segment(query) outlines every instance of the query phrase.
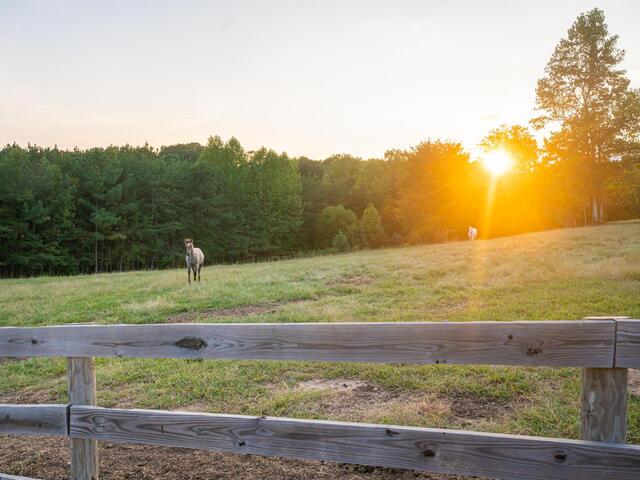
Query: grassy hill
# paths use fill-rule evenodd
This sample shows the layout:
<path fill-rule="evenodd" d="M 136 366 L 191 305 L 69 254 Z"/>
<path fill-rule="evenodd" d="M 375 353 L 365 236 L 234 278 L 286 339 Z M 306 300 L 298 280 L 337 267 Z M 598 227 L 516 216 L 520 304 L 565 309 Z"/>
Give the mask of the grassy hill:
<path fill-rule="evenodd" d="M 627 315 L 640 318 L 640 221 L 594 227 L 544 232 L 486 241 L 462 242 L 236 266 L 206 267 L 200 284 L 187 285 L 186 272 L 182 270 L 0 281 L 0 325 L 43 325 L 82 322 L 109 323 L 142 323 L 183 321 L 232 322 L 435 321 L 577 319 L 592 315 Z M 362 365 L 289 362 L 98 359 L 99 405 L 175 409 L 362 421 L 577 438 L 579 433 L 579 370 L 511 367 Z M 66 377 L 64 359 L 35 359 L 0 361 L 0 402 L 65 402 Z M 41 476 L 42 454 L 34 443 L 14 438 L 0 446 L 0 470 Z M 315 472 L 309 478 L 334 478 L 342 467 L 326 465 L 326 477 L 318 473 L 317 465 L 301 462 L 258 459 L 264 478 L 306 478 L 301 472 Z M 640 391 L 634 389 L 630 401 L 629 442 L 640 443 Z M 350 478 L 400 478 L 397 473 L 349 471 Z M 217 454 L 216 459 L 233 471 L 242 457 Z M 15 454 L 16 444 L 41 459 L 25 463 L 24 456 Z M 175 459 L 163 473 L 167 479 L 180 462 Z"/>

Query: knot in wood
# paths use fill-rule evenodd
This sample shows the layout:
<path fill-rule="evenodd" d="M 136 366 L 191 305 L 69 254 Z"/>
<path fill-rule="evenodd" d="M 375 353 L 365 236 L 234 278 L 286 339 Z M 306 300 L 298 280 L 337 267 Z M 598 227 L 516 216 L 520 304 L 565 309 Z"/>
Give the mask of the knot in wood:
<path fill-rule="evenodd" d="M 567 455 L 565 452 L 559 451 L 555 453 L 554 457 L 557 463 L 562 463 L 566 460 L 567 456 Z"/>
<path fill-rule="evenodd" d="M 175 342 L 175 346 L 182 348 L 194 350 L 198 350 L 203 348 L 207 346 L 206 342 L 200 338 L 194 337 L 185 337 Z"/>
<path fill-rule="evenodd" d="M 528 347 L 526 351 L 526 355 L 529 356 L 533 356 L 542 353 L 542 349 L 538 347 Z"/>

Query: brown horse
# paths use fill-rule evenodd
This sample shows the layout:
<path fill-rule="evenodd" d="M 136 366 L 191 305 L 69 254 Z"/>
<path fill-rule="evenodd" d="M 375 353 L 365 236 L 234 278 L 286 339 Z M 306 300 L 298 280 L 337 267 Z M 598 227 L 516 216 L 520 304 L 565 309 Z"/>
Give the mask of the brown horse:
<path fill-rule="evenodd" d="M 191 272 L 193 272 L 194 281 L 200 281 L 200 275 L 201 269 L 204 263 L 204 255 L 201 249 L 194 247 L 192 238 L 186 238 L 184 241 L 186 249 L 186 257 L 185 257 L 188 275 L 188 279 L 189 285 L 191 282 Z"/>

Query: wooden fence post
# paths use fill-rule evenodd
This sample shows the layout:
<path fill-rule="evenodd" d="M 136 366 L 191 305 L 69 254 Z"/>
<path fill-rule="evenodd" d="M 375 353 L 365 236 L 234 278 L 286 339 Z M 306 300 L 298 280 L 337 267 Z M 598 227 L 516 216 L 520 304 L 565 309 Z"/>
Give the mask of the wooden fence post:
<path fill-rule="evenodd" d="M 625 443 L 627 430 L 627 402 L 628 380 L 628 368 L 582 368 L 581 414 L 581 438 L 585 440 L 615 443 Z M 611 317 L 586 317 L 585 320 L 598 320 L 609 319 L 613 320 L 630 318 L 613 316 Z"/>
<path fill-rule="evenodd" d="M 88 357 L 69 357 L 67 361 L 68 373 L 68 400 L 70 404 L 83 405 L 97 405 L 95 366 L 94 358 Z M 71 438 L 71 480 L 98 480 L 98 453 L 97 440 Z"/>
<path fill-rule="evenodd" d="M 582 379 L 581 412 L 581 439 L 586 440 L 616 443 L 626 443 L 627 411 L 627 379 L 628 368 L 583 368 Z"/>

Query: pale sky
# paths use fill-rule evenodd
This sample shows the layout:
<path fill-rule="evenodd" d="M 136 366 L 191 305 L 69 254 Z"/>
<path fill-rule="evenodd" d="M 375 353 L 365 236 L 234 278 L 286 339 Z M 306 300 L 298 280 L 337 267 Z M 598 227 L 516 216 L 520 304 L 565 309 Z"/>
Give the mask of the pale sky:
<path fill-rule="evenodd" d="M 194 141 L 204 143 L 210 135 L 236 136 L 248 150 L 263 146 L 319 159 L 340 152 L 377 158 L 390 148 L 408 148 L 428 138 L 459 140 L 471 151 L 489 130 L 504 123 L 526 123 L 534 114 L 535 86 L 555 46 L 579 13 L 597 6 L 605 11 L 610 31 L 620 35 L 619 45 L 627 50 L 625 65 L 634 87 L 640 87 L 640 1 L 529 0 L 525 1 L 327 1 L 54 1 L 0 0 L 0 143 L 34 144 L 67 148 L 149 143 L 154 147 Z"/>

